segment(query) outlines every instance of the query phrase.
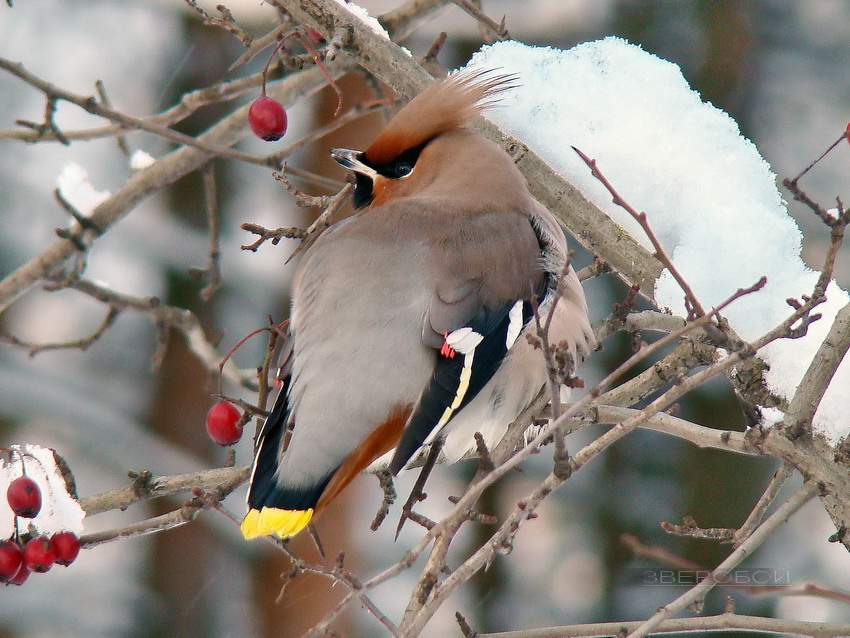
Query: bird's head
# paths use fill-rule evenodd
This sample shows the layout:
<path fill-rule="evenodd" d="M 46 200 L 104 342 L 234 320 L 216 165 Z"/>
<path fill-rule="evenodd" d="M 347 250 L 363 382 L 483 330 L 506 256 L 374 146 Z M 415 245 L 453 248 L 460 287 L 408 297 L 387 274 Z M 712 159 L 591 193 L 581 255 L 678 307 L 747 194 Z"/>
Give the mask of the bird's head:
<path fill-rule="evenodd" d="M 488 75 L 486 71 L 454 74 L 429 86 L 398 112 L 366 150 L 333 149 L 330 154 L 342 166 L 354 172 L 356 177 L 355 208 L 380 205 L 404 197 L 457 195 L 461 193 L 472 195 L 488 176 L 500 175 L 499 183 L 509 174 L 505 188 L 517 189 L 513 181 L 522 179 L 509 156 L 482 136 L 464 127 L 479 112 L 496 101 L 498 94 L 511 88 L 515 77 L 507 75 Z"/>

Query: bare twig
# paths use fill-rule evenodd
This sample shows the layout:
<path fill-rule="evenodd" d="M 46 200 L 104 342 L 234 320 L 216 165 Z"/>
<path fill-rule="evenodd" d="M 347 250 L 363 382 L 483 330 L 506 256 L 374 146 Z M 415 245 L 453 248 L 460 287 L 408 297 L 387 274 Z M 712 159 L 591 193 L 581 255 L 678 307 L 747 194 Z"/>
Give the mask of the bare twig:
<path fill-rule="evenodd" d="M 764 492 L 745 521 L 735 533 L 733 539 L 737 547 L 741 544 L 756 528 L 763 518 L 770 506 L 776 498 L 780 490 L 792 473 L 794 468 L 790 463 L 784 462 L 775 472 Z"/>
<path fill-rule="evenodd" d="M 691 571 L 697 571 L 704 570 L 704 567 L 698 564 L 672 553 L 668 548 L 656 545 L 649 546 L 644 544 L 640 539 L 632 534 L 621 534 L 619 541 L 636 557 L 647 559 L 656 563 L 677 569 Z"/>
<path fill-rule="evenodd" d="M 136 480 L 129 486 L 82 498 L 79 503 L 88 516 L 111 510 L 122 510 L 138 502 L 163 496 L 169 496 L 189 491 L 198 487 L 208 490 L 221 490 L 226 493 L 242 484 L 249 476 L 250 468 L 243 466 L 210 469 L 192 473 L 158 477 L 147 474 L 143 481 Z"/>
<path fill-rule="evenodd" d="M 206 269 L 191 269 L 189 273 L 198 278 L 206 278 L 207 282 L 205 286 L 199 293 L 202 300 L 209 301 L 218 290 L 221 278 L 220 263 L 219 232 L 219 217 L 217 191 L 214 165 L 211 161 L 201 171 L 203 186 L 205 208 L 209 238 L 209 260 Z"/>
<path fill-rule="evenodd" d="M 253 37 L 238 25 L 229 9 L 222 4 L 218 4 L 216 8 L 223 17 L 219 18 L 214 17 L 197 4 L 196 0 L 185 0 L 187 4 L 202 16 L 205 24 L 219 27 L 227 31 L 237 37 L 246 48 L 250 48 L 253 42 Z"/>
<path fill-rule="evenodd" d="M 381 505 L 370 526 L 371 531 L 376 531 L 384 521 L 389 512 L 390 508 L 397 498 L 397 494 L 394 487 L 392 474 L 386 470 L 381 470 L 377 475 L 382 490 L 383 496 Z"/>
<path fill-rule="evenodd" d="M 692 517 L 686 516 L 683 520 L 683 524 L 681 525 L 662 522 L 661 526 L 667 533 L 675 535 L 702 539 L 717 540 L 723 542 L 732 542 L 736 530 L 727 528 L 703 528 L 698 526 Z"/>
<path fill-rule="evenodd" d="M 81 547 L 86 548 L 91 548 L 104 543 L 124 538 L 139 537 L 172 529 L 186 524 L 194 520 L 205 506 L 201 503 L 197 503 L 190 501 L 177 510 L 119 528 L 83 535 L 80 539 Z"/>
<path fill-rule="evenodd" d="M 105 317 L 99 326 L 89 335 L 78 339 L 64 342 L 48 343 L 35 343 L 22 340 L 14 336 L 0 334 L 0 342 L 8 343 L 28 349 L 28 353 L 30 357 L 34 356 L 39 353 L 51 350 L 64 349 L 78 349 L 85 352 L 91 345 L 101 338 L 106 331 L 114 324 L 115 320 L 120 313 L 119 309 L 113 306 L 110 306 Z"/>
<path fill-rule="evenodd" d="M 157 297 L 136 297 L 115 291 L 87 280 L 77 279 L 66 282 L 67 287 L 77 290 L 119 310 L 131 309 L 149 315 L 160 329 L 161 335 L 166 335 L 172 327 L 183 334 L 190 349 L 211 372 L 218 371 L 221 357 L 206 337 L 198 319 L 191 311 L 162 304 Z M 240 384 L 245 383 L 245 378 L 232 363 L 223 369 L 227 376 Z M 155 362 L 164 354 L 159 350 L 154 357 Z"/>
<path fill-rule="evenodd" d="M 156 115 L 146 118 L 148 121 L 168 126 L 181 121 L 203 106 L 233 99 L 257 88 L 261 82 L 261 77 L 259 73 L 247 77 L 227 82 L 218 83 L 208 87 L 185 93 L 177 104 Z M 127 130 L 124 125 L 109 125 L 76 130 L 67 130 L 62 133 L 68 141 L 87 140 L 111 136 L 121 136 Z M 53 134 L 47 133 L 39 137 L 36 132 L 16 130 L 0 130 L 0 139 L 13 139 L 26 142 L 51 141 L 59 141 Z M 103 105 L 112 108 L 108 103 Z"/>
<path fill-rule="evenodd" d="M 823 153 L 814 160 L 795 177 L 789 181 L 795 184 L 830 152 L 835 148 L 843 141 L 848 139 L 848 133 L 845 131 L 833 142 L 830 145 Z"/>
<path fill-rule="evenodd" d="M 401 42 L 425 22 L 451 2 L 451 0 L 410 0 L 394 8 L 377 18 L 381 24 L 387 31 L 394 42 Z"/>
<path fill-rule="evenodd" d="M 762 277 L 758 282 L 747 288 L 741 288 L 720 304 L 711 310 L 709 314 L 702 313 L 694 320 L 687 323 L 684 327 L 641 349 L 616 369 L 607 375 L 595 391 L 607 387 L 638 362 L 680 337 L 710 323 L 712 317 L 716 316 L 720 311 L 736 300 L 744 296 L 759 291 L 766 283 L 766 278 Z M 807 313 L 801 313 L 801 317 Z"/>
<path fill-rule="evenodd" d="M 671 274 L 685 294 L 686 302 L 697 317 L 705 314 L 700 303 L 693 291 L 674 265 L 661 244 L 648 222 L 646 213 L 637 211 L 623 198 L 618 193 L 597 166 L 596 160 L 590 158 L 575 146 L 573 149 L 591 170 L 591 174 L 609 191 L 615 204 L 627 211 L 638 223 L 646 234 L 653 246 L 654 255 Z"/>
<path fill-rule="evenodd" d="M 212 153 L 194 146 L 182 148 L 161 158 L 152 166 L 131 176 L 126 183 L 92 211 L 90 218 L 103 231 L 128 214 L 139 201 L 208 162 Z M 60 239 L 9 275 L 0 282 L 0 311 L 4 310 L 21 294 L 71 256 L 77 250 L 72 241 Z M 196 141 L 210 148 L 218 148 L 232 144 L 247 134 L 247 105 L 238 109 L 200 136 Z M 319 89 L 323 81 L 320 73 L 311 69 L 288 77 L 275 86 L 275 97 L 285 105 L 292 103 L 294 99 Z M 6 62 L 0 59 L 0 68 Z"/>
<path fill-rule="evenodd" d="M 850 347 L 850 303 L 839 310 L 829 332 L 813 358 L 790 403 L 786 416 L 786 425 L 794 431 L 807 430 L 834 375 Z"/>
<path fill-rule="evenodd" d="M 493 20 L 472 3 L 468 0 L 452 0 L 452 2 L 474 18 L 488 30 L 492 33 L 496 40 L 502 41 L 512 39 L 505 25 L 505 17 L 498 23 Z"/>
<path fill-rule="evenodd" d="M 49 132 L 53 135 L 57 141 L 65 145 L 71 144 L 68 139 L 56 124 L 54 119 L 58 100 L 57 96 L 48 94 L 45 105 L 44 115 L 44 119 L 41 124 L 21 119 L 14 121 L 18 125 L 35 131 L 37 140 L 44 138 Z M 3 61 L 0 57 L 0 67 Z"/>
<path fill-rule="evenodd" d="M 294 250 L 287 259 L 285 263 L 289 263 L 296 255 L 310 247 L 318 238 L 324 230 L 330 226 L 330 221 L 335 214 L 342 208 L 354 191 L 354 184 L 348 183 L 335 195 L 329 199 L 325 209 L 313 223 L 307 228 L 305 237 Z"/>
<path fill-rule="evenodd" d="M 847 635 L 850 630 L 850 624 L 823 623 L 810 621 L 802 621 L 742 615 L 733 613 L 726 613 L 718 615 L 668 619 L 661 622 L 653 629 L 653 635 L 692 633 L 696 634 L 714 631 L 732 631 L 737 630 L 781 635 L 808 636 L 814 638 L 839 638 Z M 612 636 L 623 636 L 639 627 L 641 621 L 624 621 L 595 623 L 481 634 L 479 638 L 605 638 Z"/>
<path fill-rule="evenodd" d="M 112 105 L 108 97 L 105 86 L 102 80 L 97 80 L 95 84 L 99 99 L 103 106 L 109 109 L 112 109 Z M 131 151 L 125 136 L 120 134 L 116 136 L 116 141 L 119 148 L 125 159 L 129 161 L 131 156 Z"/>
<path fill-rule="evenodd" d="M 277 245 L 281 239 L 287 238 L 296 239 L 304 239 L 307 235 L 306 229 L 295 227 L 283 227 L 275 229 L 268 229 L 258 224 L 248 222 L 241 224 L 240 228 L 253 234 L 258 235 L 258 239 L 253 243 L 241 246 L 242 250 L 247 250 L 256 252 L 261 245 L 267 241 L 271 241 L 272 245 Z"/>
<path fill-rule="evenodd" d="M 687 607 L 697 600 L 702 599 L 708 591 L 725 578 L 732 569 L 748 556 L 778 528 L 783 524 L 820 491 L 818 485 L 813 482 L 808 482 L 766 520 L 717 567 L 712 571 L 710 576 L 671 603 L 661 608 L 651 617 L 629 633 L 627 638 L 642 638 L 655 630 L 660 623 Z"/>

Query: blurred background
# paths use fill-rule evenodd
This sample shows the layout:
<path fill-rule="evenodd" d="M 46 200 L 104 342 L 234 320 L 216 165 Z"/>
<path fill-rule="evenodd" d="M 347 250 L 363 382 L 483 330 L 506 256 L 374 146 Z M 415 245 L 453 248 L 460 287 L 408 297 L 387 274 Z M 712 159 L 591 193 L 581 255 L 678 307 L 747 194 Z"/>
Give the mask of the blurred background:
<path fill-rule="evenodd" d="M 728 554 L 728 545 L 668 537 L 658 524 L 691 515 L 704 527 L 735 527 L 742 523 L 776 466 L 774 462 L 706 451 L 655 433 L 635 432 L 575 476 L 540 509 L 540 518 L 519 534 L 514 553 L 499 560 L 446 603 L 423 635 L 459 635 L 453 613 L 459 609 L 478 632 L 597 621 L 643 619 L 682 590 L 637 585 L 632 568 L 652 564 L 634 558 L 620 538 L 626 533 L 710 568 Z M 498 20 L 503 14 L 512 36 L 528 43 L 565 48 L 590 39 L 617 34 L 678 65 L 700 95 L 733 116 L 780 177 L 796 175 L 842 133 L 850 115 L 850 5 L 846 1 L 726 0 L 485 0 L 483 9 Z M 0 638 L 40 636 L 246 636 L 298 636 L 344 593 L 318 577 L 304 576 L 292 583 L 276 604 L 288 563 L 281 553 L 242 540 L 233 524 L 213 511 L 188 526 L 162 534 L 108 544 L 83 553 L 75 564 L 0 590 Z M 177 334 L 160 369 L 151 367 L 158 333 L 149 318 L 125 311 L 110 331 L 87 351 L 46 352 L 31 359 L 23 349 L 0 344 L 0 445 L 30 442 L 56 448 L 71 465 L 82 497 L 127 484 L 130 470 L 170 474 L 222 464 L 227 454 L 208 440 L 202 423 L 216 388 Z M 207 240 L 201 178 L 196 172 L 147 200 L 95 244 L 86 276 L 132 295 L 152 295 L 195 312 L 225 352 L 249 331 L 286 317 L 291 267 L 283 264 L 296 242 L 286 240 L 252 254 L 238 247 L 253 240 L 238 226 L 247 220 L 271 227 L 309 224 L 310 218 L 265 168 L 236 162 L 215 161 L 221 215 L 223 287 L 210 303 L 202 303 L 188 269 L 207 265 Z M 16 1 L 14 7 L 0 6 L 0 55 L 69 90 L 92 95 L 96 79 L 102 80 L 116 109 L 141 117 L 174 105 L 184 92 L 259 70 L 257 61 L 229 75 L 227 69 L 244 51 L 237 40 L 221 29 L 210 28 L 180 0 Z M 5 276 L 54 241 L 54 229 L 69 222 L 52 196 L 58 174 L 71 162 L 83 166 L 97 190 L 116 190 L 130 171 L 114 140 L 27 145 L 0 139 L 0 276 Z M 382 497 L 375 478 L 365 475 L 317 524 L 330 557 L 345 550 L 348 567 L 365 578 L 400 558 L 422 531 L 409 523 L 396 543 L 391 542 L 399 507 L 376 534 L 368 530 Z M 834 528 L 818 503 L 811 503 L 748 563 L 788 571 L 791 583 L 812 580 L 850 590 L 850 560 L 841 545 L 826 542 Z M 103 305 L 72 291 L 48 293 L 37 288 L 0 316 L 0 331 L 36 342 L 74 339 L 90 333 L 106 314 Z M 728 593 L 742 612 L 830 622 L 850 621 L 850 607 L 824 598 L 764 596 L 720 589 L 707 598 L 706 611 L 719 612 Z M 451 5 L 404 43 L 416 56 L 423 56 L 441 30 L 450 35 L 440 58 L 449 68 L 461 65 L 483 42 L 477 22 Z M 745 421 L 724 381 L 714 381 L 681 404 L 679 415 L 715 428 L 742 430 Z M 326 157 L 331 147 L 363 148 L 382 124 L 376 114 L 306 147 L 291 163 L 342 180 L 343 172 Z M 43 96 L 8 74 L 0 74 L 0 129 L 13 129 L 17 118 L 41 121 Z M 485 495 L 481 510 L 503 515 L 548 472 L 548 458 L 538 458 Z M 841 147 L 805 179 L 810 193 L 827 206 L 847 192 L 849 148 Z M 444 495 L 459 493 L 476 466 L 463 463 L 435 471 L 421 512 L 436 518 L 451 507 Z M 297 139 L 331 117 L 337 99 L 326 90 L 289 111 L 290 130 L 281 144 Z M 173 509 L 182 501 L 172 500 L 99 515 L 87 521 L 87 532 L 114 527 Z M 626 337 L 611 337 L 581 370 L 589 385 L 630 353 Z M 259 36 L 273 26 L 273 11 L 258 0 L 227 2 L 241 25 Z M 626 291 L 612 278 L 598 278 L 586 286 L 594 321 L 602 319 Z M 373 594 L 376 605 L 395 620 L 401 615 L 418 569 Z M 818 268 L 829 236 L 818 220 L 791 204 L 806 238 L 804 257 Z M 336 626 L 344 636 L 383 636 L 380 624 L 356 608 Z M 226 104 L 203 109 L 177 127 L 190 135 L 203 131 L 234 107 Z M 56 122 L 64 129 L 100 123 L 76 108 L 61 103 Z M 133 133 L 128 144 L 158 158 L 172 149 L 168 142 Z M 240 349 L 235 358 L 243 369 L 258 365 L 265 346 L 261 337 Z M 455 543 L 456 557 L 491 532 L 490 527 L 469 525 Z M 836 276 L 845 288 L 850 284 L 850 252 L 844 247 Z M 401 0 L 362 0 L 373 16 L 396 6 Z M 342 81 L 348 105 L 360 99 L 356 77 Z M 241 149 L 266 154 L 272 145 L 246 138 Z M 236 447 L 238 464 L 250 461 L 250 436 Z M 244 487 L 225 503 L 241 516 Z M 294 545 L 308 557 L 317 558 L 308 538 L 299 538 Z M 599 432 L 580 432 L 568 441 L 573 450 Z M 415 477 L 400 477 L 396 488 L 404 499 Z M 227 386 L 226 391 L 252 401 L 252 394 Z"/>

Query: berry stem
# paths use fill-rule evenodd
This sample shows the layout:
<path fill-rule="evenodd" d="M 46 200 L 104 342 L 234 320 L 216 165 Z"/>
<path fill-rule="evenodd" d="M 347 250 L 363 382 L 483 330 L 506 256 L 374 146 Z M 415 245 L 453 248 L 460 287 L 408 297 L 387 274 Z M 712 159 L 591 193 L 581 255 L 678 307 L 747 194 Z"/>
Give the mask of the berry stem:
<path fill-rule="evenodd" d="M 284 44 L 288 36 L 284 36 L 279 34 L 277 43 L 273 49 L 266 64 L 263 69 L 262 78 L 261 97 L 266 97 L 266 90 L 267 74 L 273 60 Z"/>
<path fill-rule="evenodd" d="M 341 113 L 343 102 L 343 95 L 341 90 L 329 73 L 319 57 L 318 52 L 309 37 L 305 37 L 299 29 L 289 35 L 294 35 L 302 44 L 327 80 L 329 84 L 337 94 L 338 102 L 337 107 L 334 113 L 333 117 L 337 117 Z"/>
<path fill-rule="evenodd" d="M 294 37 L 300 42 L 327 80 L 332 89 L 335 91 L 338 101 L 337 107 L 334 113 L 333 117 L 337 117 L 341 112 L 343 104 L 343 95 L 342 91 L 330 74 L 321 60 L 317 50 L 309 37 L 305 36 L 303 29 L 297 28 L 287 34 L 278 34 L 278 41 L 273 50 L 262 72 L 262 78 L 261 97 L 266 97 L 266 84 L 268 71 L 275 57 L 288 39 Z"/>

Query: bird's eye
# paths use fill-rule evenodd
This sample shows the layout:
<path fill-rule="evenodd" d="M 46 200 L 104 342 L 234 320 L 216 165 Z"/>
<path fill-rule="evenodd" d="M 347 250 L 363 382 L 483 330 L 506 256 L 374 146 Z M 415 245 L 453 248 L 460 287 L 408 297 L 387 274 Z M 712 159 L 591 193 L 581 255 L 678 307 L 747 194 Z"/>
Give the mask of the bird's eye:
<path fill-rule="evenodd" d="M 395 176 L 399 178 L 404 177 L 410 174 L 413 170 L 413 166 L 411 163 L 404 161 L 398 161 L 393 168 L 393 172 Z"/>

